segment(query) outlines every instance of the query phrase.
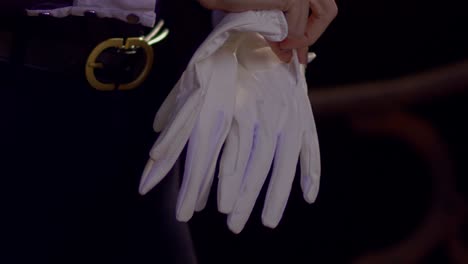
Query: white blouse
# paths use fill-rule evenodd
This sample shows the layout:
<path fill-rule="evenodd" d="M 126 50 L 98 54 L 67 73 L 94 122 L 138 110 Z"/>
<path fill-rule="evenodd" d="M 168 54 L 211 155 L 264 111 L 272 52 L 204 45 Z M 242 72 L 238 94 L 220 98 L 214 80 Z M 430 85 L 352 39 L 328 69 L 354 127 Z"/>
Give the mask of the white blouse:
<path fill-rule="evenodd" d="M 27 10 L 28 15 L 35 16 L 43 14 L 47 14 L 56 17 L 65 17 L 70 15 L 77 16 L 82 16 L 88 13 L 92 13 L 99 17 L 108 18 L 114 18 L 125 21 L 129 23 L 140 23 L 145 26 L 152 27 L 154 25 L 156 18 L 155 8 L 157 0 L 74 0 L 72 6 L 57 8 L 48 10 L 42 9 Z"/>

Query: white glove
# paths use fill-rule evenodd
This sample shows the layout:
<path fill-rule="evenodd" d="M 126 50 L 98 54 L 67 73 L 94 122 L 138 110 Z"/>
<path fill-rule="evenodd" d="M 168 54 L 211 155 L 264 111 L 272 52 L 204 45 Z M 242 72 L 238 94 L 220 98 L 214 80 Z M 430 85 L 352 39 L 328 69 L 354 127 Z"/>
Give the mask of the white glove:
<path fill-rule="evenodd" d="M 315 125 L 307 93 L 307 87 L 304 76 L 304 66 L 300 65 L 296 55 L 290 64 L 283 63 L 278 59 L 262 36 L 254 33 L 244 33 L 236 53 L 238 61 L 237 97 L 233 123 L 224 148 L 221 161 L 218 190 L 218 206 L 220 211 L 228 214 L 228 226 L 235 233 L 239 233 L 243 228 L 249 216 L 274 160 L 271 178 L 262 215 L 263 224 L 272 228 L 276 227 L 282 217 L 289 195 L 294 177 L 299 154 L 301 162 L 301 184 L 306 201 L 313 202 L 318 194 L 320 171 L 319 149 Z"/>
<path fill-rule="evenodd" d="M 161 181 L 171 169 L 189 138 L 184 176 L 177 204 L 177 219 L 181 221 L 188 221 L 192 216 L 198 200 L 197 210 L 204 208 L 213 177 L 216 161 L 222 146 L 229 131 L 233 116 L 236 99 L 237 67 L 237 60 L 235 56 L 236 40 L 230 36 L 239 32 L 253 31 L 260 33 L 271 41 L 279 41 L 285 38 L 287 34 L 287 26 L 284 17 L 280 11 L 260 12 L 247 12 L 227 15 L 200 47 L 194 55 L 183 75 L 161 107 L 155 118 L 155 130 L 162 132 L 152 149 L 140 183 L 139 193 L 145 194 Z"/>

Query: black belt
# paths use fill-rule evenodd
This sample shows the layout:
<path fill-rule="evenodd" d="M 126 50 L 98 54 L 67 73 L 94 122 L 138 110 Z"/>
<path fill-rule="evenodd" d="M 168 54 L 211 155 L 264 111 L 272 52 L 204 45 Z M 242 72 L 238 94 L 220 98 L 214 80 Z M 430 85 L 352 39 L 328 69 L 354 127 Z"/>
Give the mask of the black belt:
<path fill-rule="evenodd" d="M 114 19 L 91 17 L 76 17 L 56 18 L 48 16 L 31 17 L 23 16 L 0 26 L 0 60 L 4 62 L 45 71 L 69 75 L 81 75 L 84 79 L 87 65 L 93 64 L 96 79 L 103 84 L 109 84 L 104 90 L 118 89 L 133 80 L 139 78 L 142 71 L 150 58 L 144 58 L 149 56 L 135 38 L 145 35 L 151 29 L 140 25 L 130 24 Z M 88 58 L 97 45 L 112 38 L 121 40 L 122 46 L 111 45 L 103 52 L 94 56 L 95 61 L 87 63 Z M 134 43 L 133 48 L 126 43 L 133 38 Z"/>

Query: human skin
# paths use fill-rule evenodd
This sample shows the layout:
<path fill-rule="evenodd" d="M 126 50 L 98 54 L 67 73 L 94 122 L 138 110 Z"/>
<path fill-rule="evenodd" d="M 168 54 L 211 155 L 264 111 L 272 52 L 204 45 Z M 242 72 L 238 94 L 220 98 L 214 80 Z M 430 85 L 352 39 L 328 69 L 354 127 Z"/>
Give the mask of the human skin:
<path fill-rule="evenodd" d="M 214 10 L 221 10 L 229 12 L 240 12 L 250 10 L 280 10 L 284 12 L 288 23 L 288 34 L 287 38 L 280 42 L 271 42 L 270 45 L 277 56 L 283 61 L 288 62 L 292 58 L 292 49 L 297 49 L 300 63 L 307 64 L 307 57 L 308 47 L 315 43 L 334 19 L 338 13 L 338 9 L 335 0 L 198 0 L 204 7 Z"/>

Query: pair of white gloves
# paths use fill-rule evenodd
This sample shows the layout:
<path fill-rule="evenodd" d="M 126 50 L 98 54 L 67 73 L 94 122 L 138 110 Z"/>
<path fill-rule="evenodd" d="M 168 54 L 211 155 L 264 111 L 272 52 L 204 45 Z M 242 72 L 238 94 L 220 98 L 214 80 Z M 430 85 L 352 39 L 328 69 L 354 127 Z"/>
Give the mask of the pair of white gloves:
<path fill-rule="evenodd" d="M 179 221 L 188 221 L 195 211 L 200 211 L 205 207 L 214 177 L 217 161 L 220 154 L 218 194 L 218 210 L 228 215 L 228 226 L 236 234 L 242 230 L 250 215 L 256 200 L 271 168 L 271 176 L 262 215 L 263 224 L 272 228 L 277 226 L 285 209 L 299 159 L 301 170 L 301 184 L 305 200 L 310 203 L 315 201 L 319 188 L 320 170 L 319 148 L 315 124 L 307 92 L 307 86 L 304 75 L 305 66 L 298 63 L 296 55 L 290 63 L 282 63 L 273 52 L 266 41 L 280 41 L 287 36 L 287 23 L 281 11 L 250 11 L 228 14 L 217 26 L 195 53 L 182 76 L 157 113 L 154 124 L 154 130 L 162 132 L 151 150 L 149 159 L 140 183 L 140 193 L 145 194 L 160 182 L 171 169 L 188 141 L 183 181 L 178 198 L 176 216 Z"/>

